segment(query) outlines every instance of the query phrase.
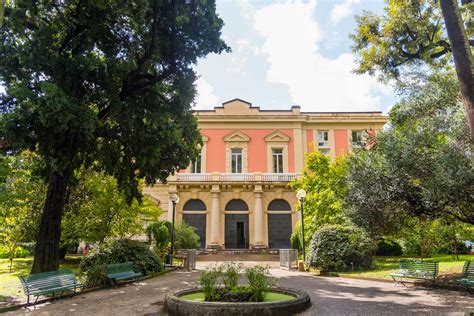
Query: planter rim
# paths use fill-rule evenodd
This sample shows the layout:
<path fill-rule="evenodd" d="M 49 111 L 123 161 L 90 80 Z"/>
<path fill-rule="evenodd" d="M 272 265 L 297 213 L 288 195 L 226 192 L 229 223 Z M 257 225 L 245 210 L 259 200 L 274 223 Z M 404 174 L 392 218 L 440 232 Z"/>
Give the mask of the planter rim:
<path fill-rule="evenodd" d="M 169 292 L 165 298 L 165 302 L 172 302 L 170 301 L 178 302 L 182 305 L 209 307 L 218 307 L 239 308 L 244 309 L 258 307 L 282 307 L 303 304 L 310 301 L 309 295 L 305 292 L 299 289 L 279 287 L 271 288 L 270 292 L 275 292 L 294 296 L 294 299 L 285 300 L 270 302 L 206 302 L 194 301 L 181 298 L 180 296 L 192 293 L 200 292 L 203 290 L 197 286 L 193 288 L 184 288 Z"/>

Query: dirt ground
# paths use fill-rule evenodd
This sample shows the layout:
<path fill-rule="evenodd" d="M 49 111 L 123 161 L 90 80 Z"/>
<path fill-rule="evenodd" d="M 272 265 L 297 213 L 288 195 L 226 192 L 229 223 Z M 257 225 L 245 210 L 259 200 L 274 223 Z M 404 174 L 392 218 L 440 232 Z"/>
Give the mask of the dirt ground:
<path fill-rule="evenodd" d="M 311 308 L 305 311 L 302 315 L 417 315 L 421 314 L 438 315 L 468 315 L 474 312 L 474 296 L 461 292 L 433 289 L 429 289 L 384 282 L 359 280 L 348 278 L 333 278 L 315 277 L 308 273 L 280 270 L 277 262 L 265 262 L 271 266 L 271 273 L 278 278 L 280 286 L 298 288 L 310 293 L 312 304 Z M 82 294 L 72 298 L 66 298 L 43 304 L 29 310 L 23 309 L 7 313 L 7 315 L 109 315 L 114 316 L 129 315 L 165 315 L 162 307 L 165 294 L 172 290 L 196 286 L 196 281 L 199 275 L 198 271 L 190 272 L 179 270 L 161 276 L 113 288 Z M 201 262 L 197 263 L 200 269 L 216 261 Z M 245 261 L 245 265 L 253 265 L 257 262 Z"/>

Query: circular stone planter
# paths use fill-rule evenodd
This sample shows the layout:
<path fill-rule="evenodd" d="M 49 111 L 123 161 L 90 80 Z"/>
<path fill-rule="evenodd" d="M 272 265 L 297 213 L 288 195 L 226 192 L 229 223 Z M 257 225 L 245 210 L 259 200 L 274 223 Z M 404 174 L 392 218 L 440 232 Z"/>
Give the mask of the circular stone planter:
<path fill-rule="evenodd" d="M 165 311 L 171 315 L 204 315 L 208 316 L 253 315 L 263 316 L 276 315 L 290 315 L 301 312 L 308 308 L 311 304 L 310 297 L 306 292 L 300 290 L 287 288 L 274 288 L 271 292 L 286 294 L 294 297 L 294 299 L 270 302 L 250 302 L 240 303 L 218 302 L 203 302 L 184 299 L 179 297 L 181 296 L 198 292 L 201 292 L 201 289 L 193 288 L 195 289 L 186 289 L 168 293 L 165 298 L 164 303 Z"/>

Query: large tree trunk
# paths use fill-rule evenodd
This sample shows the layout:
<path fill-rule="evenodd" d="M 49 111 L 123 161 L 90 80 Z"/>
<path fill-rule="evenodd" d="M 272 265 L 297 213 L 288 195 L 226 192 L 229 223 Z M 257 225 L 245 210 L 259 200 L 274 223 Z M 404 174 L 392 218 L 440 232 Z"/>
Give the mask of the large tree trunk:
<path fill-rule="evenodd" d="M 461 92 L 466 113 L 471 139 L 471 143 L 474 143 L 474 63 L 469 43 L 464 26 L 457 4 L 457 0 L 440 0 L 441 9 L 443 14 L 448 35 L 450 41 Z"/>
<path fill-rule="evenodd" d="M 47 195 L 41 219 L 35 251 L 35 255 L 31 273 L 44 272 L 58 270 L 59 266 L 60 253 L 59 248 L 61 232 L 61 220 L 64 208 L 68 180 L 70 173 L 69 169 L 62 172 L 54 171 L 50 173 Z"/>

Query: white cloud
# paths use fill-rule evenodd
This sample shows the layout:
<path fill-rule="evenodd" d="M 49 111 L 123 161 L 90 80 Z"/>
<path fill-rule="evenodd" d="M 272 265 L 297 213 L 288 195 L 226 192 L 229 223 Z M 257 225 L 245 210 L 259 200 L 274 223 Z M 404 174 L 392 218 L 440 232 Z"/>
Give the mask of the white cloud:
<path fill-rule="evenodd" d="M 199 77 L 196 82 L 196 86 L 197 94 L 195 100 L 195 104 L 194 109 L 212 109 L 213 107 L 218 105 L 218 97 L 214 94 L 214 90 L 212 86 L 203 78 Z"/>
<path fill-rule="evenodd" d="M 335 5 L 334 6 L 331 11 L 330 15 L 331 17 L 331 21 L 335 24 L 339 23 L 342 19 L 352 15 L 353 11 L 353 5 L 358 3 L 361 1 L 357 0 L 344 0 L 343 2 Z"/>
<path fill-rule="evenodd" d="M 342 54 L 333 59 L 321 55 L 318 51 L 317 43 L 322 41 L 322 32 L 313 17 L 313 13 L 316 7 L 316 2 L 303 3 L 298 1 L 269 5 L 258 10 L 255 15 L 255 28 L 265 39 L 261 52 L 266 55 L 270 66 L 267 75 L 267 82 L 278 83 L 287 85 L 293 102 L 302 106 L 303 110 L 322 111 L 352 111 L 375 110 L 380 108 L 380 95 L 389 93 L 389 89 L 377 82 L 375 78 L 365 75 L 356 75 L 351 72 L 356 67 L 352 53 Z"/>

